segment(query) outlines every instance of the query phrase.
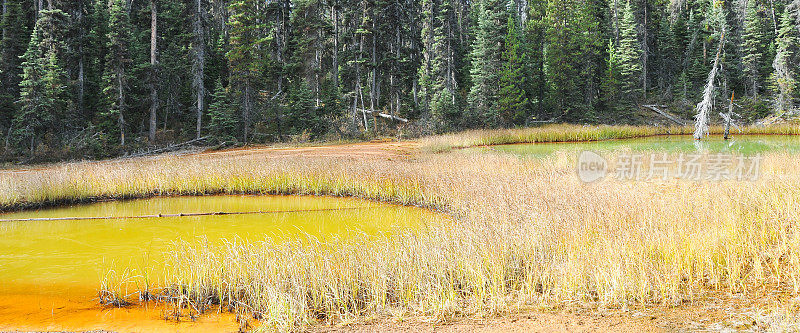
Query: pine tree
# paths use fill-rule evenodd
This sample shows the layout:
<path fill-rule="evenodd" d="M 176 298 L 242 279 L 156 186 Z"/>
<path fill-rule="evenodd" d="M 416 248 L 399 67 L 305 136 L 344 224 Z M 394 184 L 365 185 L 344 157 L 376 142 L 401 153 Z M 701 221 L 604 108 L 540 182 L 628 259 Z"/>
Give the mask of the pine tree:
<path fill-rule="evenodd" d="M 271 40 L 260 33 L 266 29 L 262 19 L 257 16 L 259 12 L 258 1 L 254 0 L 233 0 L 229 5 L 230 19 L 228 23 L 230 48 L 226 55 L 229 62 L 232 83 L 239 95 L 240 101 L 242 125 L 242 137 L 244 142 L 248 141 L 250 134 L 250 128 L 255 107 L 258 78 L 264 69 L 263 57 L 260 51 L 262 46 Z"/>
<path fill-rule="evenodd" d="M 229 141 L 236 141 L 236 131 L 239 125 L 236 113 L 237 113 L 238 104 L 234 99 L 230 98 L 230 93 L 223 86 L 221 82 L 217 82 L 212 97 L 213 102 L 209 105 L 208 112 L 208 121 L 205 127 L 206 132 L 218 141 L 222 142 Z"/>
<path fill-rule="evenodd" d="M 287 94 L 287 110 L 286 119 L 283 123 L 286 127 L 288 134 L 321 134 L 315 126 L 318 120 L 314 111 L 316 110 L 313 93 L 304 80 L 299 80 L 299 82 L 292 84 L 289 88 Z"/>
<path fill-rule="evenodd" d="M 747 4 L 744 25 L 744 29 L 742 50 L 744 54 L 743 60 L 744 72 L 747 77 L 748 85 L 747 89 L 751 97 L 755 98 L 759 96 L 760 91 L 764 84 L 768 68 L 769 61 L 767 61 L 769 44 L 766 31 L 769 27 L 769 23 L 761 14 L 756 0 L 747 0 Z"/>
<path fill-rule="evenodd" d="M 27 143 L 32 153 L 36 146 L 36 139 L 48 134 L 52 134 L 55 129 L 62 126 L 54 126 L 54 121 L 62 121 L 65 116 L 65 112 L 70 109 L 70 100 L 67 76 L 60 64 L 59 55 L 63 48 L 63 44 L 60 34 L 63 30 L 66 14 L 59 10 L 42 10 L 38 19 L 27 50 L 22 58 L 23 75 L 20 84 L 19 112 L 14 119 L 15 134 L 19 143 Z"/>
<path fill-rule="evenodd" d="M 423 26 L 421 32 L 421 37 L 424 49 L 422 63 L 418 71 L 419 75 L 420 95 L 423 100 L 425 112 L 429 115 L 435 130 L 440 131 L 448 129 L 457 122 L 458 114 L 456 95 L 458 84 L 456 77 L 457 66 L 455 62 L 456 44 L 454 30 L 454 17 L 453 8 L 450 0 L 444 0 L 437 4 L 434 0 L 423 0 Z"/>
<path fill-rule="evenodd" d="M 774 72 L 772 75 L 772 89 L 774 93 L 775 99 L 774 105 L 776 114 L 782 115 L 788 112 L 793 112 L 797 95 L 798 77 L 798 64 L 800 64 L 800 56 L 798 55 L 800 38 L 798 36 L 800 33 L 793 22 L 789 6 L 784 11 L 780 19 L 780 26 L 776 41 L 776 54 L 773 64 Z"/>
<path fill-rule="evenodd" d="M 624 117 L 622 113 L 626 110 L 632 109 L 637 99 L 641 98 L 642 92 L 642 68 L 641 59 L 642 51 L 637 36 L 637 28 L 630 2 L 628 1 L 622 10 L 622 16 L 619 21 L 619 40 L 617 46 L 612 39 L 609 44 L 606 76 L 603 82 L 605 103 L 607 107 L 614 111 L 615 118 L 619 119 Z"/>
<path fill-rule="evenodd" d="M 129 52 L 131 31 L 130 23 L 125 0 L 109 0 L 107 42 L 108 51 L 103 79 L 103 90 L 105 105 L 105 109 L 103 113 L 105 120 L 103 127 L 108 130 L 118 132 L 120 145 L 124 146 L 126 142 L 126 115 L 128 111 L 127 99 L 128 87 L 128 79 L 131 61 Z"/>
<path fill-rule="evenodd" d="M 634 100 L 638 98 L 642 92 L 642 74 L 643 68 L 641 63 L 642 51 L 640 44 L 637 37 L 637 28 L 630 2 L 630 0 L 628 0 L 624 9 L 622 19 L 620 23 L 620 35 L 619 46 L 616 50 L 619 63 L 619 68 L 622 80 L 622 91 L 627 99 Z"/>
<path fill-rule="evenodd" d="M 9 127 L 13 118 L 17 111 L 17 106 L 13 103 L 19 96 L 19 86 L 21 75 L 21 56 L 25 53 L 31 34 L 27 26 L 27 21 L 21 3 L 17 1 L 6 0 L 6 12 L 0 20 L 0 28 L 4 33 L 0 42 L 0 132 L 0 138 L 8 133 L 5 129 Z"/>
<path fill-rule="evenodd" d="M 544 20 L 546 28 L 545 38 L 548 44 L 545 59 L 546 76 L 548 83 L 548 107 L 553 110 L 557 119 L 564 121 L 597 121 L 594 114 L 597 95 L 595 93 L 595 80 L 599 80 L 603 75 L 597 75 L 596 71 L 603 67 L 602 61 L 606 59 L 602 54 L 605 47 L 599 29 L 596 9 L 579 0 L 548 0 L 547 14 Z"/>
<path fill-rule="evenodd" d="M 514 124 L 521 124 L 525 121 L 529 107 L 524 88 L 525 78 L 523 74 L 523 70 L 522 57 L 520 53 L 520 48 L 521 42 L 517 27 L 517 22 L 513 16 L 509 14 L 507 26 L 507 30 L 502 57 L 503 61 L 502 70 L 500 74 L 500 81 L 499 96 L 497 108 L 497 113 L 494 119 L 489 118 L 489 123 L 495 126 L 508 126 Z"/>
<path fill-rule="evenodd" d="M 468 97 L 469 108 L 465 115 L 467 126 L 486 125 L 487 118 L 494 118 L 497 111 L 498 88 L 500 84 L 500 73 L 502 65 L 502 47 L 504 40 L 504 30 L 497 27 L 505 26 L 507 13 L 504 2 L 496 0 L 481 0 L 475 4 L 477 12 L 477 23 L 471 56 L 472 66 L 470 73 L 472 85 Z"/>

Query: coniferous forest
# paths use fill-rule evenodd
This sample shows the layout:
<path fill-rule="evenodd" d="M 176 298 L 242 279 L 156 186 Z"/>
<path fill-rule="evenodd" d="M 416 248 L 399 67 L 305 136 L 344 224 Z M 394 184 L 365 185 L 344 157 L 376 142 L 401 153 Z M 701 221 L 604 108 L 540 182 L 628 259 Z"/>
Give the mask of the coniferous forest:
<path fill-rule="evenodd" d="M 648 124 L 640 115 L 641 105 L 656 105 L 686 120 L 691 118 L 718 57 L 713 101 L 724 106 L 732 98 L 743 121 L 793 114 L 800 104 L 800 0 L 236 0 L 2 0 L 2 38 L 0 45 L 0 149 L 7 158 L 36 155 L 57 158 L 106 157 L 148 147 L 197 139 L 220 143 L 253 143 L 350 138 L 385 135 L 413 136 L 466 129 L 529 126 L 545 122 Z"/>

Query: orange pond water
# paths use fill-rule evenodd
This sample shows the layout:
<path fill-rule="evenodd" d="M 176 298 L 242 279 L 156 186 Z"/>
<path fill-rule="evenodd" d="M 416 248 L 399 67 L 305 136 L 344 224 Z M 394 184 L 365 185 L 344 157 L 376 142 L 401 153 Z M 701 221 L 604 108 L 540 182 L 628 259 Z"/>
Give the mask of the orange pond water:
<path fill-rule="evenodd" d="M 102 279 L 109 271 L 124 272 L 131 276 L 146 275 L 156 286 L 161 276 L 159 267 L 170 264 L 164 259 L 174 241 L 206 238 L 212 243 L 222 244 L 224 240 L 262 241 L 266 238 L 281 240 L 308 234 L 323 240 L 332 236 L 343 237 L 355 233 L 373 234 L 430 223 L 441 217 L 427 210 L 352 199 L 317 197 L 276 196 L 211 196 L 207 197 L 177 197 L 101 203 L 35 211 L 0 214 L 0 331 L 17 330 L 77 331 L 106 330 L 126 332 L 237 331 L 239 327 L 231 314 L 207 314 L 194 321 L 164 321 L 166 310 L 153 305 L 124 308 L 102 307 L 96 296 Z M 99 220 L 9 221 L 15 219 L 107 216 L 122 217 L 164 214 L 222 212 L 250 212 L 254 211 L 273 212 L 262 214 L 195 216 Z"/>

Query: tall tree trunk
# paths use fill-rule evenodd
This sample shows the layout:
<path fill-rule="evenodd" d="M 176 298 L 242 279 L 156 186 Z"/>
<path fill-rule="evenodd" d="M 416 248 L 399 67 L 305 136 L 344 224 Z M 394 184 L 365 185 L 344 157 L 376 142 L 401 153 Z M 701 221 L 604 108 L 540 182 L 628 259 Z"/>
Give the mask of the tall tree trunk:
<path fill-rule="evenodd" d="M 332 16 L 334 32 L 333 41 L 334 45 L 333 54 L 333 75 L 334 85 L 338 90 L 339 86 L 339 10 L 334 3 L 332 7 Z"/>
<path fill-rule="evenodd" d="M 2 0 L 2 15 L 3 19 L 6 17 L 7 13 L 7 1 L 9 0 Z M 4 41 L 7 37 L 7 28 L 4 26 L 2 30 L 2 38 Z"/>
<path fill-rule="evenodd" d="M 196 137 L 198 140 L 201 136 L 202 124 L 202 116 L 205 108 L 204 101 L 205 92 L 204 81 L 205 49 L 205 36 L 202 24 L 203 9 L 202 8 L 202 0 L 195 0 L 196 8 L 194 24 L 195 41 L 194 39 L 195 57 L 193 75 L 194 73 L 194 85 L 196 96 Z"/>
<path fill-rule="evenodd" d="M 322 68 L 322 55 L 324 51 L 323 49 L 322 40 L 323 38 L 322 29 L 317 28 L 315 32 L 314 49 L 315 49 L 314 66 L 314 87 L 313 87 L 315 98 L 315 108 L 317 108 L 321 105 L 320 96 L 320 84 Z M 314 15 L 323 19 L 324 19 L 324 12 L 320 6 L 315 7 Z"/>
<path fill-rule="evenodd" d="M 124 116 L 125 104 L 123 80 L 124 72 L 121 67 L 117 69 L 118 99 L 118 124 L 120 132 L 120 141 L 122 146 L 125 146 L 125 121 Z"/>
<path fill-rule="evenodd" d="M 79 59 L 78 70 L 78 105 L 79 111 L 82 115 L 86 115 L 85 108 L 85 66 L 84 64 L 85 60 L 85 56 L 82 51 L 81 47 L 81 54 Z"/>
<path fill-rule="evenodd" d="M 155 143 L 157 124 L 158 98 L 157 84 L 158 80 L 157 59 L 157 9 L 155 0 L 150 0 L 151 14 L 151 27 L 150 50 L 150 63 L 151 67 L 150 72 L 151 77 L 150 88 L 150 98 L 149 139 L 151 144 Z"/>
<path fill-rule="evenodd" d="M 774 0 L 769 0 L 770 8 L 771 20 L 773 24 L 773 32 L 777 37 L 778 33 L 778 21 L 776 16 L 775 9 Z"/>
<path fill-rule="evenodd" d="M 643 33 L 642 64 L 642 74 L 643 96 L 643 101 L 646 101 L 648 92 L 648 66 L 649 48 L 648 37 L 649 39 L 648 30 L 648 0 L 644 0 L 644 20 Z"/>
<path fill-rule="evenodd" d="M 247 73 L 248 77 L 244 83 L 244 90 L 242 108 L 243 130 L 243 142 L 247 143 L 249 138 L 250 124 L 250 118 L 252 105 L 251 90 L 251 86 L 249 77 L 250 73 Z"/>
<path fill-rule="evenodd" d="M 377 118 L 375 110 L 376 105 L 377 93 L 377 86 L 376 82 L 377 70 L 377 60 L 376 49 L 377 37 L 376 39 L 377 32 L 375 28 L 375 20 L 373 16 L 372 23 L 372 27 L 371 64 L 372 68 L 371 72 L 370 93 L 370 109 L 372 113 L 373 119 L 373 130 L 377 132 Z"/>

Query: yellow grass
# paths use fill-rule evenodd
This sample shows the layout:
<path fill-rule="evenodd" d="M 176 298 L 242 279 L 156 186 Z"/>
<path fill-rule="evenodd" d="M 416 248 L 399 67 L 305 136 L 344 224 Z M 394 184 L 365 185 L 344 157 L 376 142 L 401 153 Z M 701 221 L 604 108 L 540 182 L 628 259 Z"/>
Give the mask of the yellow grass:
<path fill-rule="evenodd" d="M 419 154 L 412 159 L 297 157 L 274 158 L 266 155 L 165 157 L 131 161 L 68 164 L 33 172 L 0 174 L 0 203 L 7 206 L 92 198 L 229 192 L 346 195 L 442 209 L 455 217 L 452 223 L 428 226 L 427 230 L 377 237 L 363 237 L 321 242 L 312 239 L 280 243 L 231 243 L 220 248 L 201 243 L 184 243 L 176 246 L 162 296 L 183 301 L 202 311 L 209 303 L 257 317 L 266 328 L 295 329 L 323 322 L 351 322 L 385 317 L 426 316 L 438 319 L 469 315 L 485 315 L 578 301 L 606 306 L 643 305 L 680 305 L 687 301 L 702 300 L 713 292 L 746 293 L 758 288 L 796 293 L 800 290 L 800 237 L 797 233 L 800 176 L 794 155 L 774 152 L 763 157 L 761 178 L 754 182 L 627 182 L 608 180 L 595 184 L 582 184 L 574 174 L 575 155 L 562 153 L 543 159 L 525 159 L 503 154 Z"/>

